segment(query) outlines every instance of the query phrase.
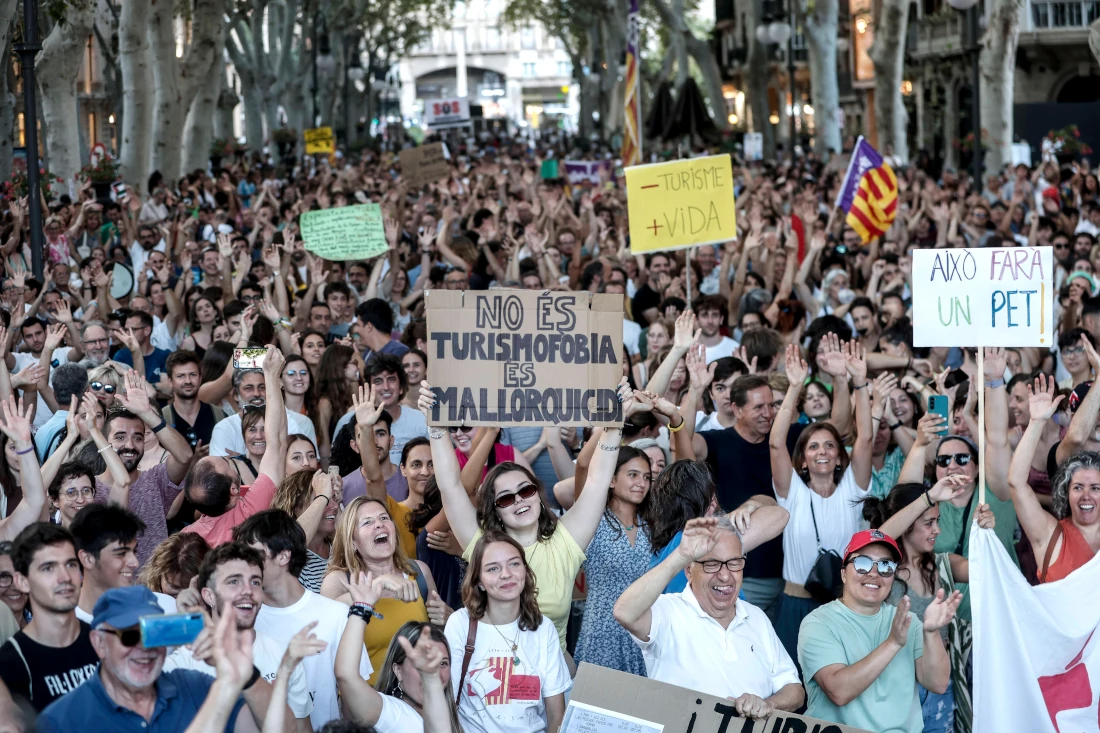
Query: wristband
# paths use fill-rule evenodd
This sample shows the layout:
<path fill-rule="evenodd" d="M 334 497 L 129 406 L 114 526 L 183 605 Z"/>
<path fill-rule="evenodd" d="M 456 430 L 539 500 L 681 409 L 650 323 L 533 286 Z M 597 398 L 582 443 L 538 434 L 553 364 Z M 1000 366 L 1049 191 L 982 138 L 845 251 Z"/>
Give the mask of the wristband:
<path fill-rule="evenodd" d="M 888 426 L 891 431 L 895 430 L 902 426 L 901 420 L 897 422 L 893 424 L 889 424 L 888 422 Z"/>
<path fill-rule="evenodd" d="M 439 439 L 444 438 L 445 432 L 442 428 L 429 427 L 428 429 L 429 437 L 432 439 Z"/>
<path fill-rule="evenodd" d="M 935 507 L 935 502 L 932 501 L 930 497 L 929 492 L 926 490 L 922 495 L 929 508 Z"/>
<path fill-rule="evenodd" d="M 352 605 L 348 611 L 348 617 L 356 616 L 362 619 L 365 624 L 369 624 L 373 613 L 366 605 Z"/>
<path fill-rule="evenodd" d="M 18 455 L 25 455 L 30 453 L 35 450 L 33 443 L 30 447 L 24 450 L 17 450 L 16 453 Z"/>
<path fill-rule="evenodd" d="M 986 383 L 986 387 L 991 388 L 991 389 L 1001 387 L 1005 385 L 1005 382 L 1003 378 L 998 378 L 990 381 Z"/>
<path fill-rule="evenodd" d="M 242 691 L 247 690 L 253 686 L 261 677 L 261 673 L 259 669 L 254 664 L 252 675 L 248 682 L 243 686 Z"/>
<path fill-rule="evenodd" d="M 668 425 L 668 429 L 670 433 L 675 433 L 683 429 L 685 423 L 685 419 L 681 416 L 681 422 L 678 426 L 674 427 L 670 424 Z"/>
<path fill-rule="evenodd" d="M 158 433 L 166 427 L 166 421 L 162 418 L 160 422 L 157 426 L 151 428 L 153 433 Z"/>
<path fill-rule="evenodd" d="M 105 451 L 110 449 L 114 449 L 112 445 L 108 444 L 98 451 L 99 454 L 101 454 Z"/>
<path fill-rule="evenodd" d="M 858 385 L 854 385 L 853 384 L 852 389 L 856 391 L 866 388 L 871 383 L 867 382 L 863 382 L 865 383 Z"/>

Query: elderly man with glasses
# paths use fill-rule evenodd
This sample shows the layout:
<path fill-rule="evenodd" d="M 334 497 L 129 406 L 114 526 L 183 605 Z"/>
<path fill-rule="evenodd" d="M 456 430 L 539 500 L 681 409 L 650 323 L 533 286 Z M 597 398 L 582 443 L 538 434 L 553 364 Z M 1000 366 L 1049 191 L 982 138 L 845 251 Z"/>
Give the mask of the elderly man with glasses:
<path fill-rule="evenodd" d="M 806 678 L 809 716 L 858 728 L 922 733 L 924 724 L 917 683 L 938 694 L 945 692 L 950 681 L 951 662 L 938 631 L 953 619 L 963 596 L 956 590 L 945 598 L 942 588 L 928 606 L 922 621 L 909 611 L 911 601 L 904 595 L 896 607 L 885 602 L 890 594 L 901 553 L 893 538 L 875 529 L 857 532 L 844 550 L 841 576 L 843 587 L 842 597 L 811 612 L 801 624 L 797 654 Z"/>
<path fill-rule="evenodd" d="M 614 607 L 614 616 L 641 648 L 649 678 L 732 699 L 738 715 L 763 719 L 775 710 L 796 711 L 805 699 L 796 668 L 763 611 L 738 597 L 745 563 L 741 540 L 728 517 L 711 517 L 688 520 L 678 549 L 625 590 Z M 682 593 L 661 594 L 670 581 L 685 569 L 690 583 Z"/>

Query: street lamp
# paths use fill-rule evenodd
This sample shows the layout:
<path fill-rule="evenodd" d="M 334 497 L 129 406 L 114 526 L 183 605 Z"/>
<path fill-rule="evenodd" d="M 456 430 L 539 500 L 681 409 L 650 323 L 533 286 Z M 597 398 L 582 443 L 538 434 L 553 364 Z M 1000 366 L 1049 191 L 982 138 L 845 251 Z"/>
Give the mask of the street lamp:
<path fill-rule="evenodd" d="M 794 16 L 793 5 L 789 8 L 789 13 L 778 6 L 778 0 L 765 0 L 763 22 L 755 30 L 757 40 L 766 45 L 772 43 L 779 46 L 786 45 L 787 66 L 791 103 L 788 116 L 789 128 L 789 138 L 788 142 L 791 164 L 794 165 L 795 129 L 795 116 L 791 113 L 796 102 L 793 51 L 793 24 Z M 777 125 L 778 118 L 773 115 L 768 121 Z M 776 121 L 772 122 L 773 117 Z"/>
<path fill-rule="evenodd" d="M 312 80 L 313 128 L 320 124 L 318 105 L 319 81 L 319 71 L 324 70 L 326 74 L 330 74 L 335 67 L 335 60 L 332 56 L 325 14 L 319 10 L 314 13 L 312 48 L 313 65 Z"/>
<path fill-rule="evenodd" d="M 980 55 L 979 32 L 979 15 L 978 0 L 948 0 L 949 5 L 956 10 L 967 13 L 967 33 L 969 42 L 967 48 L 971 55 L 972 97 L 972 123 L 974 138 L 974 143 L 972 157 L 972 174 L 976 191 L 981 192 L 982 188 L 982 162 L 980 108 Z"/>
<path fill-rule="evenodd" d="M 36 54 L 43 48 L 38 40 L 36 0 L 23 0 L 24 20 L 22 42 L 14 45 L 14 49 L 19 55 L 23 76 L 25 145 L 27 169 L 29 219 L 32 262 L 32 270 L 35 278 L 41 280 L 43 276 L 43 256 L 44 250 L 39 172 L 36 88 L 34 61 Z"/>

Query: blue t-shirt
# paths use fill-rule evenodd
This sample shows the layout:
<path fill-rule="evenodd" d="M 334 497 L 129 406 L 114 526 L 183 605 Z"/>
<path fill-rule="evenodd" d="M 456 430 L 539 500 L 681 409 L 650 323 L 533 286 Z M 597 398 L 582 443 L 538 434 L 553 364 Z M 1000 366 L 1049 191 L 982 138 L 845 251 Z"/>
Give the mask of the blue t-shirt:
<path fill-rule="evenodd" d="M 145 379 L 152 384 L 159 382 L 161 373 L 167 375 L 166 362 L 171 352 L 163 349 L 155 348 L 150 355 L 144 357 Z M 123 348 L 116 353 L 114 360 L 133 367 L 133 357 L 129 349 Z"/>
<path fill-rule="evenodd" d="M 205 701 L 214 679 L 206 674 L 189 670 L 174 670 L 161 674 L 156 684 L 157 698 L 151 720 L 147 723 L 140 715 L 115 703 L 106 693 L 101 678 L 101 671 L 79 687 L 49 705 L 37 719 L 36 730 L 42 733 L 66 733 L 86 728 L 90 722 L 96 730 L 108 730 L 114 733 L 179 733 L 187 728 Z M 238 715 L 245 701 L 241 698 L 236 703 L 226 726 L 226 733 L 232 733 Z"/>

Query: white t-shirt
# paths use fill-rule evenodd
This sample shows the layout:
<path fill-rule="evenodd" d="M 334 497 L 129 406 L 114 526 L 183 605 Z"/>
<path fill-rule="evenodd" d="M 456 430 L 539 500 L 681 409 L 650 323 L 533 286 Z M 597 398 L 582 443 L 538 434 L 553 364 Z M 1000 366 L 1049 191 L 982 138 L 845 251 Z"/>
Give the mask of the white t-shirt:
<path fill-rule="evenodd" d="M 383 705 L 379 718 L 373 727 L 378 733 L 424 733 L 423 718 L 413 708 L 403 701 L 388 695 L 382 694 Z"/>
<path fill-rule="evenodd" d="M 518 621 L 501 627 L 478 621 L 475 645 L 466 677 L 455 686 L 460 721 L 466 730 L 488 733 L 540 733 L 546 730 L 547 722 L 544 699 L 568 691 L 572 685 L 554 624 L 544 616 L 538 629 L 534 631 L 520 631 Z M 461 608 L 451 616 L 446 625 L 445 632 L 454 669 L 461 670 L 469 627 L 469 612 Z M 520 663 L 515 665 L 511 649 L 514 641 L 518 645 L 515 655 Z"/>
<path fill-rule="evenodd" d="M 734 356 L 734 351 L 738 348 L 738 344 L 732 339 L 728 337 L 723 337 L 717 345 L 705 347 L 706 359 L 706 363 L 710 363 L 720 358 Z"/>
<path fill-rule="evenodd" d="M 418 410 L 402 405 L 400 417 L 392 423 L 390 430 L 393 441 L 393 447 L 390 451 L 390 461 L 395 465 L 400 465 L 402 450 L 407 442 L 416 437 L 428 437 L 426 421 L 422 413 Z M 337 423 L 331 437 L 333 441 L 342 428 L 354 418 L 354 412 L 348 411 Z"/>
<path fill-rule="evenodd" d="M 725 426 L 721 425 L 718 419 L 718 415 L 716 411 L 708 414 L 702 411 L 697 411 L 696 416 L 696 423 L 695 432 L 699 432 L 725 429 Z"/>
<path fill-rule="evenodd" d="M 34 429 L 40 428 L 52 417 L 53 413 L 39 392 L 37 399 L 37 406 L 33 422 Z M 39 363 L 39 358 L 28 352 L 16 352 L 12 354 L 15 361 L 15 367 L 11 370 L 11 374 L 19 373 L 25 368 Z M 59 347 L 53 351 L 53 360 L 60 365 L 70 362 L 68 357 L 72 347 Z M 53 366 L 51 362 L 47 379 L 51 379 Z"/>
<path fill-rule="evenodd" d="M 225 456 L 229 455 L 227 451 L 233 451 L 238 455 L 246 455 L 246 448 L 242 431 L 242 422 L 240 414 L 234 414 L 226 417 L 215 425 L 211 435 L 210 456 Z M 287 420 L 288 434 L 303 434 L 310 438 L 316 447 L 316 438 L 315 429 L 311 420 L 307 417 L 298 413 L 287 410 Z"/>
<path fill-rule="evenodd" d="M 317 638 L 329 643 L 324 652 L 305 658 L 301 664 L 309 694 L 314 704 L 310 719 L 313 729 L 320 729 L 329 721 L 340 717 L 340 712 L 334 668 L 337 649 L 347 621 L 348 606 L 307 590 L 299 601 L 287 608 L 276 608 L 263 604 L 256 620 L 255 629 L 267 635 L 277 642 L 277 649 L 280 659 L 292 637 L 313 620 L 319 622 L 313 631 Z M 360 674 L 366 680 L 374 671 L 364 646 L 360 666 Z"/>
<path fill-rule="evenodd" d="M 635 356 L 640 355 L 640 344 L 641 326 L 636 322 L 624 319 L 623 324 L 623 344 L 630 355 Z"/>
<path fill-rule="evenodd" d="M 266 634 L 257 631 L 253 646 L 253 661 L 264 679 L 270 683 L 274 683 L 285 649 L 285 644 L 276 641 Z M 288 685 L 287 703 L 294 716 L 299 719 L 309 717 L 313 710 L 313 706 L 306 683 L 303 665 L 299 664 L 291 674 Z M 216 669 L 193 655 L 190 648 L 180 647 L 166 658 L 163 669 L 164 673 L 176 669 L 186 669 L 200 672 L 211 677 L 217 677 Z"/>
<path fill-rule="evenodd" d="M 841 555 L 854 533 L 860 530 L 861 508 L 857 502 L 866 496 L 868 490 L 858 487 L 851 466 L 842 475 L 834 494 L 826 499 L 813 492 L 793 470 L 787 499 L 776 494 L 777 503 L 791 514 L 783 536 L 784 563 L 783 576 L 786 581 L 804 585 L 816 561 L 818 546 L 814 530 L 815 518 L 822 549 L 834 551 Z"/>
<path fill-rule="evenodd" d="M 174 335 L 170 333 L 165 322 L 158 317 L 153 315 L 154 324 L 150 339 L 152 346 L 172 352 L 178 349 L 178 342 Z"/>

